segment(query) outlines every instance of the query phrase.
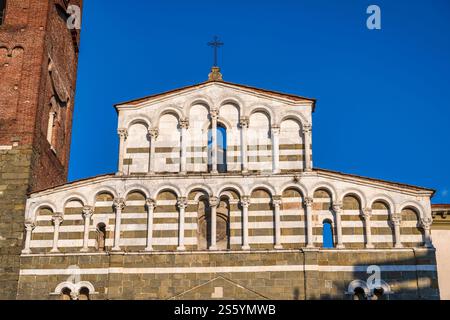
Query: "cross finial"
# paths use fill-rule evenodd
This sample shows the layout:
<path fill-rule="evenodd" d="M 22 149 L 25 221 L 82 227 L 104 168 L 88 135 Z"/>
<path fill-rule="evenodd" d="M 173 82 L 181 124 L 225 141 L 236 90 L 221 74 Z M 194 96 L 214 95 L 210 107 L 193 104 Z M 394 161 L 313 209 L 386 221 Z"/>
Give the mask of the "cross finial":
<path fill-rule="evenodd" d="M 209 42 L 208 45 L 214 48 L 214 65 L 212 66 L 217 67 L 218 65 L 218 50 L 220 47 L 224 45 L 224 43 L 219 40 L 218 36 L 214 36 L 214 37 L 213 41 Z"/>

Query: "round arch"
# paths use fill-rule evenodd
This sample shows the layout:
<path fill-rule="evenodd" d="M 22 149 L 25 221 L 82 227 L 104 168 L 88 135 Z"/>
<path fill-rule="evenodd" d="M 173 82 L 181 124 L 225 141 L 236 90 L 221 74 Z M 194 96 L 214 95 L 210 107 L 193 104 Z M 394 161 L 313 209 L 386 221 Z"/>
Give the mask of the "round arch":
<path fill-rule="evenodd" d="M 321 182 L 316 184 L 309 190 L 311 190 L 311 194 L 307 195 L 312 198 L 313 198 L 316 191 L 322 189 L 326 191 L 330 194 L 332 199 L 331 199 L 334 203 L 337 199 L 337 192 L 334 186 L 328 183 L 324 182 Z"/>
<path fill-rule="evenodd" d="M 354 196 L 360 201 L 361 209 L 362 210 L 364 210 L 366 208 L 367 202 L 365 195 L 360 191 L 355 189 L 346 189 L 341 193 L 340 200 L 341 201 L 343 202 L 344 198 L 348 196 Z"/>
<path fill-rule="evenodd" d="M 165 184 L 156 188 L 156 190 L 153 194 L 153 199 L 157 199 L 158 195 L 163 192 L 168 191 L 172 192 L 178 197 L 182 197 L 180 196 L 186 193 L 184 192 L 182 192 L 177 186 L 170 184 Z"/>

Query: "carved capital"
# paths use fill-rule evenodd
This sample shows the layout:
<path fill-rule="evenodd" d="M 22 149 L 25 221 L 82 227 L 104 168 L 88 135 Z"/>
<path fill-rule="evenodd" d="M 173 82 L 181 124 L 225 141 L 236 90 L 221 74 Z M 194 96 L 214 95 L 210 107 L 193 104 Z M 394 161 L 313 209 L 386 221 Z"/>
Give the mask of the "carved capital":
<path fill-rule="evenodd" d="M 34 222 L 31 220 L 26 220 L 25 223 L 25 227 L 26 231 L 30 231 L 30 232 L 34 230 L 36 226 Z"/>
<path fill-rule="evenodd" d="M 367 221 L 368 219 L 369 221 L 372 216 L 372 209 L 370 208 L 366 208 L 362 211 L 361 216 L 362 218 Z"/>
<path fill-rule="evenodd" d="M 188 203 L 187 198 L 183 197 L 180 197 L 177 202 L 177 205 L 179 209 L 186 209 L 188 205 Z"/>
<path fill-rule="evenodd" d="M 63 214 L 61 213 L 55 213 L 52 217 L 52 221 L 55 226 L 57 225 L 61 225 L 64 219 L 63 218 Z"/>
<path fill-rule="evenodd" d="M 84 218 L 87 219 L 88 219 L 92 216 L 94 212 L 94 208 L 91 206 L 84 206 L 83 209 L 82 213 Z"/>
<path fill-rule="evenodd" d="M 118 134 L 121 140 L 126 140 L 128 137 L 128 130 L 124 128 L 120 128 L 119 130 L 118 128 Z"/>
<path fill-rule="evenodd" d="M 210 207 L 217 207 L 219 205 L 220 201 L 221 200 L 217 197 L 213 197 L 215 196 L 209 198 L 209 203 Z"/>
<path fill-rule="evenodd" d="M 152 140 L 156 140 L 158 138 L 159 134 L 159 129 L 157 128 L 152 128 L 148 130 L 148 134 L 149 136 Z"/>
<path fill-rule="evenodd" d="M 282 203 L 282 196 L 276 195 L 277 196 L 273 196 L 272 201 L 273 205 L 276 207 L 280 207 Z"/>
<path fill-rule="evenodd" d="M 216 120 L 217 121 L 219 117 L 219 110 L 217 109 L 213 109 L 210 111 L 210 115 L 212 120 Z"/>
<path fill-rule="evenodd" d="M 187 119 L 182 119 L 180 122 L 180 128 L 183 129 L 187 129 L 185 130 L 189 129 L 190 124 L 189 119 L 185 118 Z"/>
<path fill-rule="evenodd" d="M 242 207 L 247 208 L 250 206 L 251 202 L 251 200 L 249 196 L 243 196 L 241 200 L 241 202 L 240 202 Z"/>
<path fill-rule="evenodd" d="M 432 218 L 426 217 L 428 218 L 422 218 L 420 222 L 421 227 L 425 230 L 430 230 L 431 226 L 433 222 Z"/>
<path fill-rule="evenodd" d="M 402 221 L 402 217 L 401 213 L 395 213 L 393 214 L 392 215 L 391 220 L 395 227 L 396 226 L 400 226 Z"/>
<path fill-rule="evenodd" d="M 247 117 L 241 117 L 240 120 L 239 124 L 241 128 L 248 128 L 249 126 L 249 118 Z"/>
<path fill-rule="evenodd" d="M 271 131 L 273 135 L 278 135 L 280 134 L 280 130 L 281 130 L 279 125 L 274 125 L 271 127 Z"/>
<path fill-rule="evenodd" d="M 314 199 L 310 197 L 305 198 L 304 200 L 306 207 L 311 207 L 313 205 L 314 201 Z"/>
<path fill-rule="evenodd" d="M 146 205 L 147 209 L 152 210 L 154 210 L 156 207 L 156 201 L 152 199 L 146 199 Z"/>
<path fill-rule="evenodd" d="M 113 205 L 116 210 L 120 210 L 120 211 L 124 209 L 126 205 L 125 200 L 122 198 L 118 198 L 114 199 Z"/>
<path fill-rule="evenodd" d="M 306 134 L 310 134 L 312 131 L 312 126 L 313 125 L 307 124 L 303 126 L 303 133 Z"/>
<path fill-rule="evenodd" d="M 343 203 L 341 202 L 334 202 L 332 206 L 333 211 L 337 213 L 337 212 L 341 212 L 343 208 Z"/>

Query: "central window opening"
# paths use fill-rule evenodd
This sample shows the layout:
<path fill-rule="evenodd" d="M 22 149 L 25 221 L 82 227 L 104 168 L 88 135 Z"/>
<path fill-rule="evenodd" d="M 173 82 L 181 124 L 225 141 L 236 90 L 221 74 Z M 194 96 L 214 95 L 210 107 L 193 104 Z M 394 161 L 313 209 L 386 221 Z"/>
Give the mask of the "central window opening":
<path fill-rule="evenodd" d="M 219 173 L 227 173 L 227 130 L 222 124 L 218 124 L 216 133 L 217 141 L 217 169 Z M 212 128 L 208 133 L 208 172 L 213 172 L 213 147 Z"/>

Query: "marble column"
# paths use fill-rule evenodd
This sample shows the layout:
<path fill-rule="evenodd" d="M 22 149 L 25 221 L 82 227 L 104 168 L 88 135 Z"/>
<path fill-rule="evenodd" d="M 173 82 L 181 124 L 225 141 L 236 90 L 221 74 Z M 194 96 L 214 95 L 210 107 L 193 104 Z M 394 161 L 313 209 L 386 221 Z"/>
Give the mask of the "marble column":
<path fill-rule="evenodd" d="M 403 245 L 401 239 L 401 229 L 402 217 L 401 213 L 395 213 L 391 215 L 391 220 L 394 226 L 394 233 L 395 243 L 394 247 L 397 248 L 403 248 Z"/>
<path fill-rule="evenodd" d="M 30 250 L 31 245 L 32 233 L 36 226 L 35 225 L 33 221 L 29 220 L 28 219 L 25 223 L 26 234 L 25 241 L 25 246 L 23 250 L 22 249 L 22 254 L 31 254 L 31 248 Z"/>
<path fill-rule="evenodd" d="M 424 245 L 425 245 L 426 248 L 433 248 L 433 246 L 431 236 L 431 227 L 433 220 L 431 217 L 426 217 L 428 218 L 422 218 L 420 224 L 424 231 L 425 241 Z"/>
<path fill-rule="evenodd" d="M 156 145 L 156 141 L 159 135 L 159 131 L 157 128 L 153 128 L 148 131 L 150 140 L 150 149 L 149 168 L 149 172 L 150 174 L 154 174 L 155 172 L 155 162 L 156 154 L 155 156 Z"/>
<path fill-rule="evenodd" d="M 145 251 L 153 251 L 152 241 L 153 239 L 153 228 L 154 210 L 156 207 L 156 202 L 152 199 L 148 199 L 146 200 L 147 218 L 147 238 Z"/>
<path fill-rule="evenodd" d="M 57 253 L 59 252 L 58 243 L 59 239 L 59 235 L 60 225 L 62 224 L 63 220 L 63 214 L 61 213 L 57 213 L 52 216 L 52 221 L 54 225 L 54 229 L 53 246 L 51 253 Z"/>
<path fill-rule="evenodd" d="M 125 146 L 125 142 L 128 136 L 128 132 L 127 129 L 121 128 L 122 129 L 118 129 L 118 134 L 120 139 L 119 146 L 119 159 L 118 174 L 120 175 L 124 175 L 124 166 Z"/>
<path fill-rule="evenodd" d="M 211 218 L 211 238 L 209 250 L 217 250 L 217 205 L 218 207 L 220 200 L 216 197 L 210 197 L 209 202 Z"/>
<path fill-rule="evenodd" d="M 279 162 L 280 154 L 280 142 L 279 144 L 280 137 L 280 126 L 274 125 L 271 129 L 272 142 L 273 172 L 275 174 L 280 173 L 280 160 Z"/>
<path fill-rule="evenodd" d="M 308 197 L 306 198 L 305 199 L 306 215 L 307 231 L 307 248 L 313 248 L 315 247 L 314 243 L 313 234 L 313 207 L 312 209 L 313 203 L 313 198 Z"/>
<path fill-rule="evenodd" d="M 242 249 L 245 250 L 250 250 L 249 242 L 249 238 L 248 233 L 249 235 L 248 218 L 248 212 L 250 204 L 250 197 L 248 196 L 244 196 L 241 200 L 241 205 L 243 210 L 242 229 L 242 242 L 243 240 Z"/>
<path fill-rule="evenodd" d="M 373 249 L 374 247 L 372 240 L 371 224 L 372 210 L 371 208 L 365 208 L 362 213 L 362 217 L 364 221 L 366 233 L 366 249 Z"/>
<path fill-rule="evenodd" d="M 219 115 L 219 111 L 217 110 L 211 110 L 210 117 L 211 115 L 212 144 L 212 168 L 211 173 L 218 173 L 218 156 L 217 135 L 217 124 Z"/>
<path fill-rule="evenodd" d="M 180 169 L 180 173 L 182 174 L 186 174 L 187 172 L 187 131 L 189 127 L 189 121 L 188 119 L 184 119 L 180 122 L 181 132 L 181 150 Z"/>
<path fill-rule="evenodd" d="M 114 240 L 114 245 L 112 249 L 112 251 L 121 251 L 120 243 L 121 229 L 121 221 L 122 211 L 125 207 L 126 206 L 125 201 L 123 198 L 119 198 L 114 200 L 114 205 L 116 217 L 115 218 Z"/>
<path fill-rule="evenodd" d="M 336 235 L 337 241 L 336 248 L 338 249 L 342 249 L 345 247 L 343 242 L 342 225 L 341 218 L 343 209 L 342 204 L 341 202 L 337 202 L 333 204 L 333 210 L 335 213 L 336 221 Z"/>
<path fill-rule="evenodd" d="M 282 243 L 281 240 L 281 214 L 282 196 L 274 196 L 272 202 L 272 203 L 274 207 L 274 213 L 275 219 L 274 223 L 275 227 L 275 244 L 274 249 L 278 250 L 283 249 Z"/>
<path fill-rule="evenodd" d="M 312 171 L 311 157 L 311 153 L 312 133 L 312 126 L 310 125 L 304 125 L 303 129 L 304 139 L 305 148 L 304 149 L 305 155 L 304 153 L 305 165 L 305 171 L 309 172 Z"/>
<path fill-rule="evenodd" d="M 83 213 L 82 213 L 84 220 L 84 230 L 83 247 L 80 252 L 88 252 L 89 250 L 89 229 L 91 221 L 92 216 L 94 212 L 94 208 L 90 206 L 85 206 L 83 209 Z"/>
<path fill-rule="evenodd" d="M 185 245 L 185 209 L 187 208 L 188 202 L 187 204 L 187 199 L 183 197 L 182 197 L 178 199 L 178 203 L 177 203 L 179 210 L 179 244 L 177 249 L 178 251 L 182 251 L 186 250 Z"/>
<path fill-rule="evenodd" d="M 52 146 L 53 144 L 53 137 L 54 121 L 56 116 L 56 112 L 50 112 L 49 115 L 48 125 L 47 132 L 47 139 L 50 145 Z"/>
<path fill-rule="evenodd" d="M 240 118 L 241 138 L 241 150 L 242 172 L 247 174 L 248 170 L 248 151 L 247 138 L 249 123 L 249 118 L 245 117 Z"/>

